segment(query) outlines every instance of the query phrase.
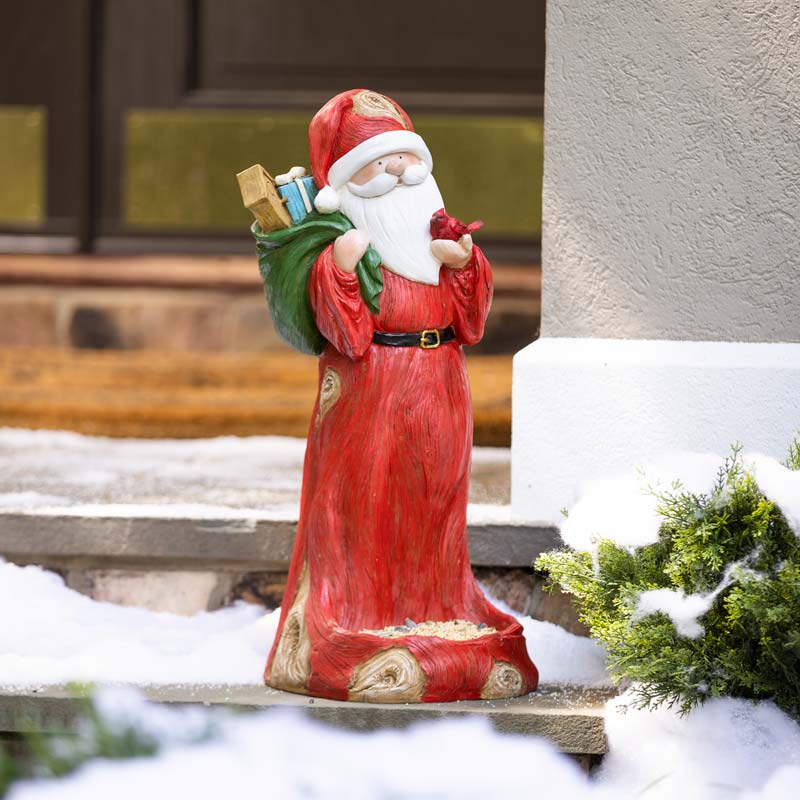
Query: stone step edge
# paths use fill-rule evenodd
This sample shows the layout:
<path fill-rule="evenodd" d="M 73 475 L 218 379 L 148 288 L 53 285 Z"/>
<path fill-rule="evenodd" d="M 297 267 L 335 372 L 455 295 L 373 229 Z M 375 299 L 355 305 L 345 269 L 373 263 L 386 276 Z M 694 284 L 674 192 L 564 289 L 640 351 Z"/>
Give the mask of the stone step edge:
<path fill-rule="evenodd" d="M 369 731 L 386 728 L 403 728 L 413 723 L 450 717 L 477 716 L 488 719 L 498 733 L 545 737 L 562 753 L 574 755 L 604 755 L 607 751 L 604 718 L 604 704 L 616 693 L 611 689 L 553 686 L 545 686 L 533 694 L 506 700 L 419 704 L 376 704 L 335 701 L 292 694 L 258 686 L 171 685 L 141 688 L 145 698 L 158 703 L 221 705 L 247 709 L 293 708 L 319 721 L 352 730 Z M 46 733 L 68 732 L 82 708 L 83 692 L 62 685 L 24 688 L 0 687 L 0 737 L 35 731 Z"/>
<path fill-rule="evenodd" d="M 296 520 L 264 519 L 210 519 L 139 517 L 58 516 L 16 513 L 0 513 L 0 556 L 16 563 L 27 564 L 34 563 L 57 568 L 147 568 L 228 571 L 286 571 L 288 567 L 295 536 Z M 496 523 L 468 524 L 470 561 L 475 566 L 529 568 L 539 554 L 561 545 L 557 529 L 548 525 Z"/>

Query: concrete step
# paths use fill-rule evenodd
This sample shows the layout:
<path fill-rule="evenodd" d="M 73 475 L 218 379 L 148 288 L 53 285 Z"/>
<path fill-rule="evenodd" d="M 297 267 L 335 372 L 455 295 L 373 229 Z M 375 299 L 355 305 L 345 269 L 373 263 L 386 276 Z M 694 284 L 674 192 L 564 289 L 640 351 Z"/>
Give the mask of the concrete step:
<path fill-rule="evenodd" d="M 62 567 L 79 565 L 101 568 L 130 567 L 236 571 L 287 570 L 298 518 L 305 440 L 280 437 L 180 441 L 160 440 L 115 440 L 52 432 L 0 430 L 0 555 L 17 562 Z M 510 452 L 503 448 L 475 448 L 473 456 L 468 523 L 471 560 L 474 565 L 529 568 L 533 558 L 558 543 L 555 528 L 513 518 L 510 506 Z"/>
<path fill-rule="evenodd" d="M 215 570 L 239 572 L 256 570 L 277 571 L 287 570 L 295 536 L 296 518 L 175 518 L 103 516 L 102 512 L 97 516 L 0 513 L 0 555 L 19 564 L 39 564 L 54 568 L 135 569 Z M 549 526 L 482 521 L 468 526 L 470 557 L 473 566 L 530 568 L 532 561 L 541 553 L 559 545 L 557 530 Z"/>
<path fill-rule="evenodd" d="M 207 440 L 130 440 L 84 437 L 64 432 L 0 430 L 0 556 L 19 564 L 36 564 L 62 572 L 68 586 L 98 600 L 188 614 L 211 609 L 242 599 L 272 608 L 281 603 L 297 522 L 305 441 L 298 439 L 261 437 Z M 568 598 L 543 592 L 543 580 L 531 573 L 531 563 L 541 553 L 559 545 L 556 528 L 513 518 L 509 504 L 510 454 L 506 448 L 475 448 L 467 526 L 472 568 L 489 592 L 518 612 L 561 625 L 570 631 L 586 635 Z"/>
<path fill-rule="evenodd" d="M 52 347 L 105 348 L 125 350 L 150 349 L 203 352 L 287 352 L 270 321 L 254 252 L 246 257 L 193 255 L 67 256 L 0 255 L 0 345 Z M 535 338 L 539 324 L 541 270 L 537 264 L 519 265 L 493 264 L 495 296 L 484 337 L 477 350 L 487 353 L 515 353 Z"/>
<path fill-rule="evenodd" d="M 243 709 L 292 708 L 321 721 L 348 729 L 367 731 L 385 728 L 403 728 L 412 723 L 446 717 L 479 716 L 486 718 L 501 733 L 543 736 L 551 741 L 561 752 L 585 757 L 600 756 L 607 751 L 603 712 L 605 702 L 614 695 L 613 690 L 554 687 L 543 687 L 534 694 L 507 700 L 420 704 L 375 704 L 340 702 L 291 694 L 260 686 L 202 686 L 183 685 L 144 688 L 143 694 L 153 702 L 233 707 Z M 81 691 L 62 686 L 44 686 L 33 689 L 0 688 L 0 738 L 36 731 L 58 733 L 68 732 L 81 710 Z"/>

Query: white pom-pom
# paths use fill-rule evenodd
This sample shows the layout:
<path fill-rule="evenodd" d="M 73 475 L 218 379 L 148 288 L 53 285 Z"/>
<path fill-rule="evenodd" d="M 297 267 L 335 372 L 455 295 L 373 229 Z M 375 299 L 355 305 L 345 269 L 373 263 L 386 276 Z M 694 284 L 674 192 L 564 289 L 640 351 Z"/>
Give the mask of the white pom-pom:
<path fill-rule="evenodd" d="M 324 214 L 338 211 L 340 207 L 339 193 L 328 184 L 319 191 L 314 200 L 314 205 L 319 212 Z"/>

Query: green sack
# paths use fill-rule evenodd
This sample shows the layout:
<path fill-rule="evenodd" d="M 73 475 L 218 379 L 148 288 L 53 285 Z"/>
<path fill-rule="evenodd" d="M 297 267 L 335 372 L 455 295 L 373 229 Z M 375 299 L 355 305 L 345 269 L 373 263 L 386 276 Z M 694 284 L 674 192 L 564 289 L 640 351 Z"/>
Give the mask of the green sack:
<path fill-rule="evenodd" d="M 290 345 L 301 352 L 313 355 L 320 355 L 327 343 L 315 322 L 308 293 L 308 283 L 312 267 L 323 250 L 341 235 L 355 227 L 342 213 L 321 214 L 313 210 L 298 225 L 265 234 L 256 220 L 250 228 L 256 240 L 259 268 L 270 312 L 277 332 Z M 370 245 L 356 268 L 362 297 L 369 311 L 374 314 L 379 312 L 378 297 L 383 288 L 383 280 L 380 268 L 380 257 Z"/>

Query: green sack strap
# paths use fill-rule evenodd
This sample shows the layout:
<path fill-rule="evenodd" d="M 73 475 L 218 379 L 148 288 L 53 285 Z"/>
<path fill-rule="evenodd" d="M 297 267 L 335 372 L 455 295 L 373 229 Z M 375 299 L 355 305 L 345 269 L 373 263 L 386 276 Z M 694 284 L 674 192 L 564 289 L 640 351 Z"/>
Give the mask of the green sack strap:
<path fill-rule="evenodd" d="M 321 214 L 313 210 L 299 223 L 289 228 L 267 233 L 263 232 L 257 220 L 250 228 L 256 242 L 259 267 L 269 308 L 276 330 L 285 341 L 301 352 L 313 355 L 320 355 L 327 343 L 315 322 L 308 292 L 308 282 L 313 265 L 323 250 L 354 226 L 342 213 Z M 381 259 L 370 245 L 356 268 L 362 298 L 370 312 L 376 315 L 379 311 L 378 297 L 383 288 L 383 279 L 380 268 Z"/>

